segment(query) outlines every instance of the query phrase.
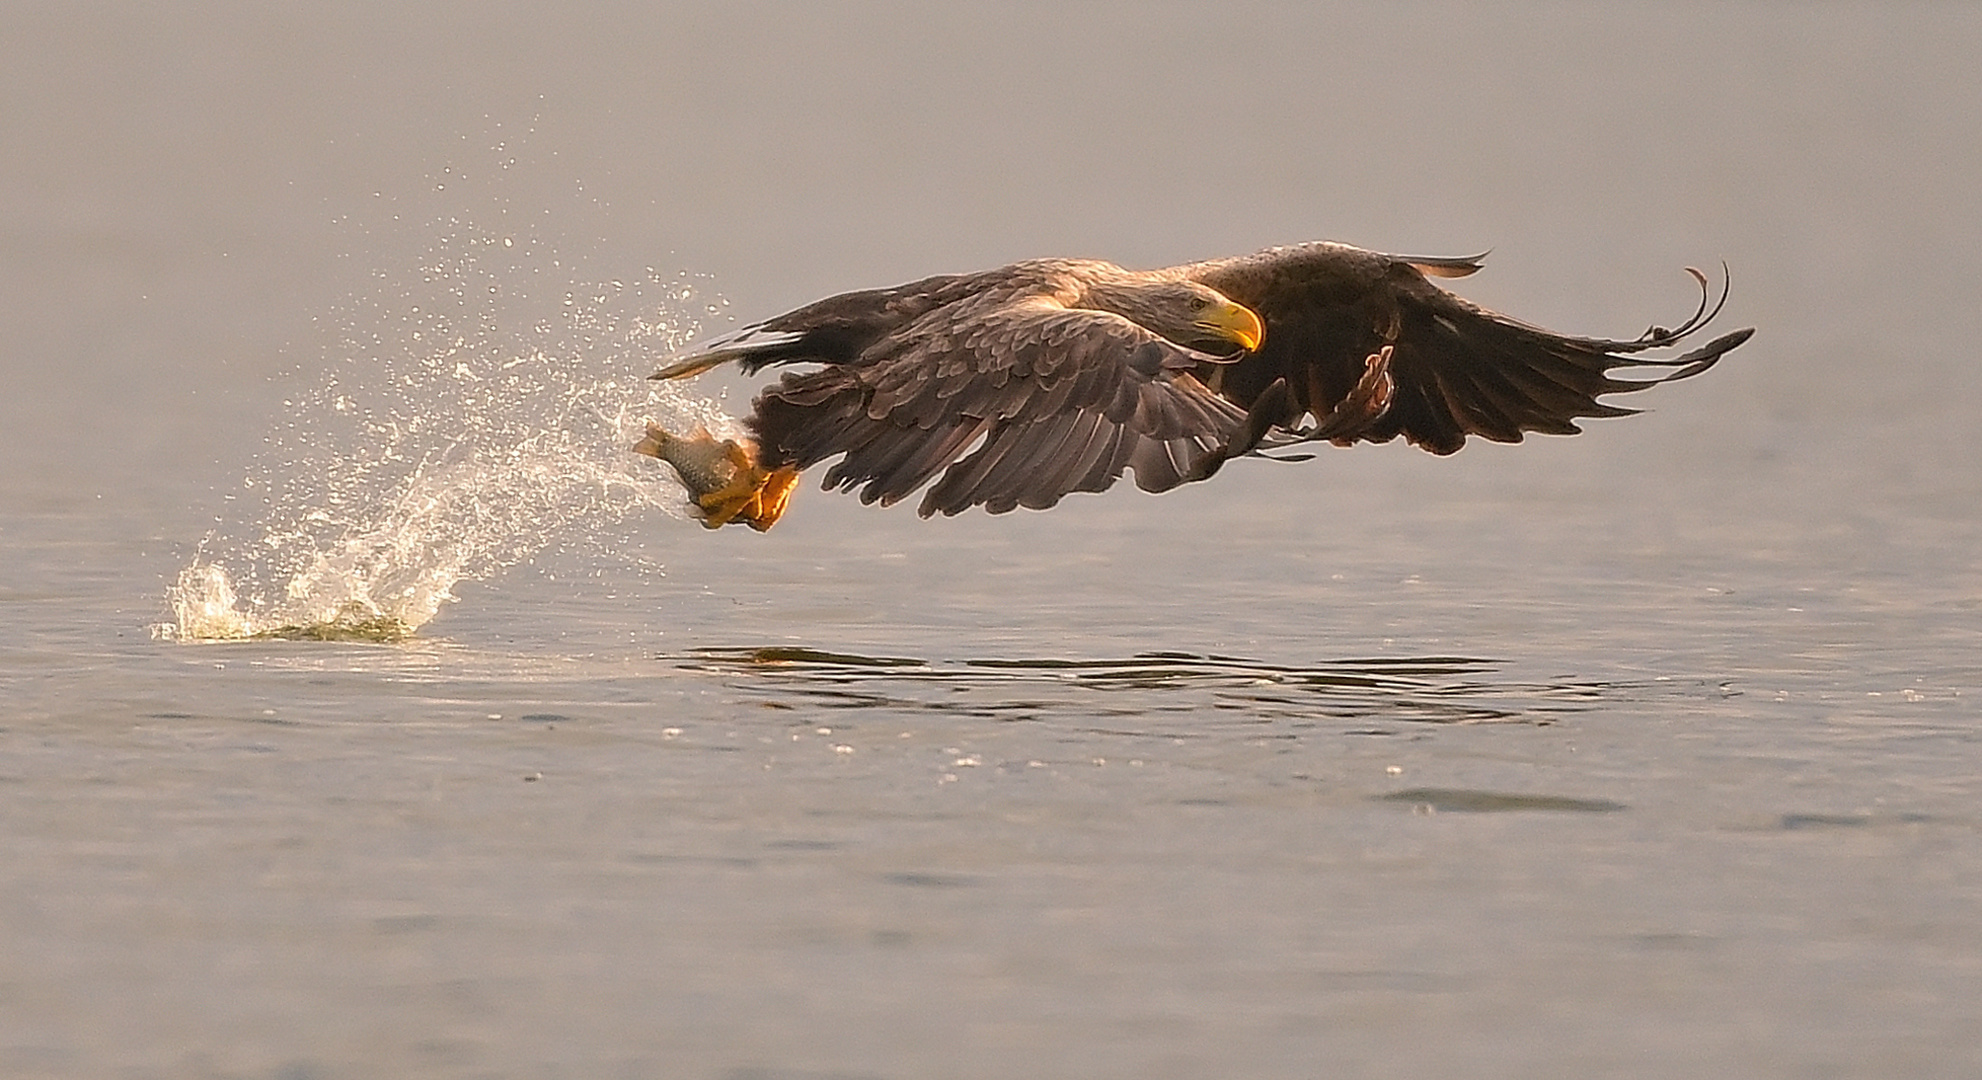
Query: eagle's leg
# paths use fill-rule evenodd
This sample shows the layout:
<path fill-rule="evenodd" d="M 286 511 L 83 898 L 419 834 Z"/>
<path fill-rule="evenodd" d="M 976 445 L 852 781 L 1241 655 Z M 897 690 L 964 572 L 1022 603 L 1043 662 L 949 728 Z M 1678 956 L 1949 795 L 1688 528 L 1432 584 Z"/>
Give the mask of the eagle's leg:
<path fill-rule="evenodd" d="M 755 495 L 738 516 L 753 529 L 760 532 L 768 530 L 782 516 L 797 485 L 798 471 L 794 466 L 784 465 L 766 474 Z"/>

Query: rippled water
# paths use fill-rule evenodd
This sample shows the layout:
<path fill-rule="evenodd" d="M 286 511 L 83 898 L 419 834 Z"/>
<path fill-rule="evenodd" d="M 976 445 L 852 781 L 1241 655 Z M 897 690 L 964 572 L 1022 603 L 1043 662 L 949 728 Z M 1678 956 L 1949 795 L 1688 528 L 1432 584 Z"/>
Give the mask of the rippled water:
<path fill-rule="evenodd" d="M 772 9 L 701 10 L 228 12 L 225 18 L 27 8 L 6 40 L 6 145 L 32 146 L 0 172 L 6 432 L 0 511 L 0 1075 L 31 1077 L 691 1076 L 738 1080 L 1026 1076 L 1971 1076 L 1982 1070 L 1982 556 L 1982 365 L 1976 364 L 1976 17 L 1957 8 L 1233 9 L 1248 50 L 1205 54 L 1201 12 Z M 1709 376 L 1653 392 L 1649 414 L 1441 460 L 1396 445 L 1234 466 L 1175 493 L 1071 498 L 1052 512 L 923 521 L 806 487 L 771 533 L 699 528 L 662 466 L 626 452 L 646 417 L 717 423 L 748 394 L 739 381 L 656 388 L 643 375 L 684 337 L 827 293 L 1048 252 L 1160 263 L 1322 235 L 1409 250 L 1498 250 L 1465 295 L 1572 332 L 1629 333 L 1692 302 L 1679 266 L 1727 257 L 1735 285 L 1725 320 L 1761 331 Z M 1248 148 L 1250 168 L 1177 166 L 1179 131 L 1219 133 Z"/>

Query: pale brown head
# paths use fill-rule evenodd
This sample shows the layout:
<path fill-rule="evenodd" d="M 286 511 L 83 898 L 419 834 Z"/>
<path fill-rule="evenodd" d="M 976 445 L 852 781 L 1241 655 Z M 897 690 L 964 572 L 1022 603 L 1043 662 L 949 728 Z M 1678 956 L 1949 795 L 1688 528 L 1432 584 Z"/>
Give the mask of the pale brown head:
<path fill-rule="evenodd" d="M 1256 313 L 1207 286 L 1187 280 L 1155 280 L 1128 278 L 1094 286 L 1085 298 L 1084 306 L 1119 314 L 1177 344 L 1217 355 L 1256 350 L 1264 339 L 1265 325 Z"/>

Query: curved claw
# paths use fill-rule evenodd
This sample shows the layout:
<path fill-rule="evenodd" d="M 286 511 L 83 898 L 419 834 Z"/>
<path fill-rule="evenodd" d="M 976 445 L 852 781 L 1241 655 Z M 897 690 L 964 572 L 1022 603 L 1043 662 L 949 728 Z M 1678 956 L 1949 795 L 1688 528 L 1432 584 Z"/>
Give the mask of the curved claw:
<path fill-rule="evenodd" d="M 1713 321 L 1725 305 L 1731 292 L 1731 271 L 1723 260 L 1723 286 L 1718 299 L 1713 298 L 1709 278 L 1696 267 L 1686 267 L 1685 272 L 1695 279 L 1700 291 L 1700 300 L 1693 315 L 1676 327 L 1668 329 L 1655 324 L 1636 340 L 1626 343 L 1617 343 L 1621 348 L 1631 351 L 1661 347 L 1673 344 Z"/>
<path fill-rule="evenodd" d="M 1387 412 L 1394 394 L 1395 382 L 1388 369 L 1395 349 L 1392 345 L 1384 345 L 1379 351 L 1367 357 L 1365 371 L 1355 387 L 1305 437 L 1309 440 L 1326 439 L 1338 445 L 1349 445 Z"/>

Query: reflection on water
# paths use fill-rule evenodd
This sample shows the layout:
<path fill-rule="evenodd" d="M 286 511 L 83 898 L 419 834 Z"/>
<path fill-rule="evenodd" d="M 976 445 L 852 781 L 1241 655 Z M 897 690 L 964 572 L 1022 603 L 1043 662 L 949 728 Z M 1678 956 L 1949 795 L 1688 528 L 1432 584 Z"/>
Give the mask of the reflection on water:
<path fill-rule="evenodd" d="M 1607 813 L 1627 809 L 1623 804 L 1611 800 L 1456 788 L 1416 787 L 1373 797 L 1378 801 L 1406 803 L 1414 808 L 1430 812 L 1486 813 L 1520 811 Z"/>
<path fill-rule="evenodd" d="M 663 658 L 687 669 L 728 675 L 733 689 L 760 696 L 772 707 L 794 703 L 823 708 L 933 710 L 980 718 L 1019 720 L 1070 710 L 1096 717 L 1176 718 L 1178 737 L 1197 737 L 1219 713 L 1236 723 L 1383 721 L 1435 724 L 1516 723 L 1546 725 L 1562 714 L 1589 710 L 1609 686 L 1600 682 L 1524 682 L 1495 679 L 1501 661 L 1469 657 L 1360 658 L 1291 666 L 1240 657 L 1152 651 L 1121 659 L 1042 658 L 938 660 L 853 654 L 796 647 L 706 648 Z"/>

